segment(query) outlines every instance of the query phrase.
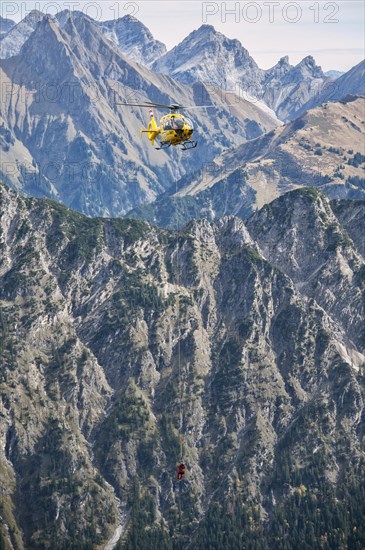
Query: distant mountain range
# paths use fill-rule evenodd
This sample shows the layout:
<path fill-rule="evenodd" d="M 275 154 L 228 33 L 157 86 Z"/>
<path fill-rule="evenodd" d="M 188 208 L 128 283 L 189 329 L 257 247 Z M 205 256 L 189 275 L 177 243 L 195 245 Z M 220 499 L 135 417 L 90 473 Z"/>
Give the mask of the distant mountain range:
<path fill-rule="evenodd" d="M 94 21 L 94 23 L 102 34 L 118 46 L 118 48 L 132 60 L 147 66 L 151 64 L 159 57 L 166 53 L 166 46 L 160 42 L 154 39 L 151 33 L 143 23 L 131 16 L 128 15 L 121 18 L 109 21 Z M 0 36 L 0 58 L 4 59 L 18 54 L 31 33 L 36 29 L 37 24 L 47 16 L 43 13 L 37 10 L 32 10 L 18 25 L 10 20 L 0 19 L 0 28 L 2 36 Z M 58 23 L 62 28 L 72 14 L 68 9 L 60 12 L 52 19 Z M 74 16 L 78 17 L 82 16 L 81 12 L 73 12 Z"/>
<path fill-rule="evenodd" d="M 198 30 L 194 31 L 178 45 L 157 60 L 152 67 L 155 71 L 170 75 L 185 83 L 206 82 L 220 90 L 229 90 L 246 97 L 250 97 L 254 100 L 261 100 L 274 111 L 281 120 L 286 120 L 294 118 L 308 101 L 319 92 L 328 80 L 311 56 L 304 58 L 296 67 L 290 66 L 288 56 L 284 57 L 272 68 L 266 71 L 259 68 L 256 63 L 239 41 L 229 39 L 209 25 L 202 25 Z"/>
<path fill-rule="evenodd" d="M 97 22 L 80 12 L 63 11 L 52 18 L 34 10 L 19 24 L 2 23 L 8 30 L 0 40 L 2 57 L 0 69 L 6 92 L 2 94 L 0 109 L 2 156 L 2 179 L 20 191 L 38 196 L 47 195 L 89 215 L 122 215 L 145 204 L 171 197 L 179 189 L 185 189 L 192 172 L 209 171 L 208 166 L 223 153 L 235 157 L 234 149 L 279 127 L 282 121 L 294 120 L 308 109 L 329 101 L 364 95 L 364 61 L 335 80 L 325 76 L 310 55 L 293 67 L 286 56 L 268 71 L 261 70 L 239 41 L 228 39 L 209 25 L 203 25 L 168 53 L 162 43 L 155 40 L 147 28 L 130 15 L 114 21 Z M 175 150 L 155 152 L 146 140 L 140 140 L 139 129 L 147 123 L 147 112 L 137 108 L 128 109 L 120 105 L 124 100 L 152 101 L 190 105 L 215 104 L 217 109 L 192 111 L 199 147 L 187 155 Z M 236 192 L 231 193 L 232 208 L 221 202 L 219 187 L 205 186 L 207 193 L 199 195 L 199 204 L 189 197 L 191 212 L 207 212 L 208 218 L 217 215 L 215 204 L 221 203 L 218 210 L 237 213 L 249 213 L 258 193 L 249 184 L 243 191 L 240 183 L 236 190 L 242 198 L 233 205 Z M 337 140 L 319 136 L 318 142 L 331 142 L 331 147 L 338 147 Z M 174 215 L 168 198 L 164 210 L 168 218 Z M 242 165 L 239 148 L 236 165 Z M 357 172 L 348 176 L 360 177 L 360 189 L 362 175 Z M 356 191 L 350 183 L 347 191 Z M 156 110 L 156 118 L 164 113 Z M 340 180 L 338 192 L 343 193 Z M 206 196 L 218 192 L 214 198 Z"/>
<path fill-rule="evenodd" d="M 191 33 L 179 44 L 170 51 L 166 51 L 165 45 L 155 39 L 145 25 L 132 16 L 126 16 L 112 21 L 94 22 L 104 36 L 110 40 L 130 59 L 153 69 L 156 72 L 168 75 L 186 84 L 203 83 L 222 92 L 233 92 L 251 101 L 261 102 L 274 111 L 281 120 L 286 121 L 293 119 L 316 102 L 323 89 L 331 85 L 333 81 L 343 74 L 338 71 L 330 71 L 325 74 L 312 57 L 308 56 L 295 66 L 290 65 L 288 56 L 283 57 L 275 66 L 267 70 L 260 69 L 249 53 L 238 40 L 229 39 L 209 25 L 204 25 Z M 37 24 L 44 16 L 41 12 L 33 11 L 19 24 L 9 28 L 6 34 L 0 39 L 0 57 L 5 58 L 18 54 L 22 46 L 34 30 Z M 62 26 L 71 13 L 66 10 L 56 15 L 55 20 Z M 346 93 L 355 95 L 355 91 L 350 77 Z"/>
<path fill-rule="evenodd" d="M 0 110 L 3 151 L 3 177 L 5 181 L 23 191 L 35 195 L 47 195 L 88 214 L 120 215 L 144 202 L 149 202 L 168 189 L 190 168 L 192 161 L 197 168 L 209 162 L 224 149 L 258 136 L 278 126 L 279 122 L 274 115 L 245 100 L 240 101 L 233 109 L 228 106 L 229 100 L 199 84 L 186 86 L 168 77 L 157 74 L 127 58 L 114 43 L 104 36 L 95 21 L 78 12 L 60 17 L 60 22 L 44 17 L 22 47 L 18 55 L 1 61 L 0 70 L 8 93 L 2 94 Z M 197 105 L 208 102 L 216 104 L 220 107 L 208 116 L 205 110 L 194 111 L 193 117 L 202 148 L 184 156 L 181 152 L 156 152 L 147 140 L 141 139 L 139 129 L 148 122 L 148 111 L 137 108 L 126 108 L 119 104 L 127 99 L 171 104 L 177 100 L 187 105 Z M 156 110 L 156 118 L 164 112 Z"/>
<path fill-rule="evenodd" d="M 345 72 L 334 70 L 329 70 L 324 73 L 325 75 L 326 76 L 330 78 L 335 79 L 343 75 L 344 73 Z"/>

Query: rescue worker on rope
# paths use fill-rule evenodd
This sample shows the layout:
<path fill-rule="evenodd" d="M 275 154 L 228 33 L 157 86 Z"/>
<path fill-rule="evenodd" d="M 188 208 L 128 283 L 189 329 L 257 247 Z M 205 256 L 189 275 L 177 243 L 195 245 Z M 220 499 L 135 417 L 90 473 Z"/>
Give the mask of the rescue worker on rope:
<path fill-rule="evenodd" d="M 183 480 L 185 474 L 186 468 L 184 464 L 182 462 L 177 468 L 178 472 L 177 473 L 177 479 L 179 480 Z"/>

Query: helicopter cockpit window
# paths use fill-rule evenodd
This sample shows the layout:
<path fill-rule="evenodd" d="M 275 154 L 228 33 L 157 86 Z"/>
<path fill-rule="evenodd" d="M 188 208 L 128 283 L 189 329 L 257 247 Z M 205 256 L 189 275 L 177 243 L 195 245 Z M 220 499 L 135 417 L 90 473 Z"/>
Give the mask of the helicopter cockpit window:
<path fill-rule="evenodd" d="M 184 124 L 184 119 L 180 118 L 171 118 L 170 120 L 171 128 L 174 130 L 178 130 L 183 128 Z"/>
<path fill-rule="evenodd" d="M 192 129 L 194 129 L 194 127 L 193 123 L 190 118 L 185 117 L 185 123 Z"/>

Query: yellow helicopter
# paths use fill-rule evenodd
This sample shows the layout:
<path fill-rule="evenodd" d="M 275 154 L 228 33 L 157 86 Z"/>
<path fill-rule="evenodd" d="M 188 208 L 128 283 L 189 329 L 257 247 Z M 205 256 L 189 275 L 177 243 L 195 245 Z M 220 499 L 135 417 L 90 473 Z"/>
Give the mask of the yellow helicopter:
<path fill-rule="evenodd" d="M 197 142 L 191 139 L 194 131 L 193 123 L 190 119 L 179 112 L 181 109 L 196 109 L 217 107 L 213 105 L 184 107 L 176 104 L 167 105 L 147 102 L 139 104 L 135 103 L 124 103 L 121 105 L 131 107 L 144 107 L 149 108 L 150 120 L 147 129 L 141 128 L 141 135 L 145 132 L 153 147 L 158 139 L 159 146 L 154 149 L 159 150 L 166 149 L 172 146 L 182 145 L 181 149 L 184 151 L 192 149 L 197 146 Z M 157 125 L 152 108 L 170 109 L 170 113 L 161 118 L 159 125 Z"/>

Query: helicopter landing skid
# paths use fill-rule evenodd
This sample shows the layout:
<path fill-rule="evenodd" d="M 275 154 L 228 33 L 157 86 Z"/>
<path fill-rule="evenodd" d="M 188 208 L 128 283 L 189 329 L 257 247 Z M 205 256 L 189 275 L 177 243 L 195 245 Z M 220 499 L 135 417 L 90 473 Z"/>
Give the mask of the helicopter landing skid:
<path fill-rule="evenodd" d="M 197 146 L 197 142 L 189 140 L 188 140 L 181 143 L 181 151 L 185 151 L 196 148 Z M 155 147 L 155 150 L 162 150 L 170 148 L 172 144 L 171 142 L 162 142 L 164 143 L 160 143 L 160 147 Z"/>
<path fill-rule="evenodd" d="M 195 141 L 188 140 L 184 142 L 183 143 L 181 149 L 181 150 L 185 151 L 196 148 L 198 143 Z"/>
<path fill-rule="evenodd" d="M 155 147 L 155 150 L 161 150 L 166 149 L 170 147 L 171 147 L 171 142 L 167 142 L 159 144 L 162 146 L 158 147 Z"/>

